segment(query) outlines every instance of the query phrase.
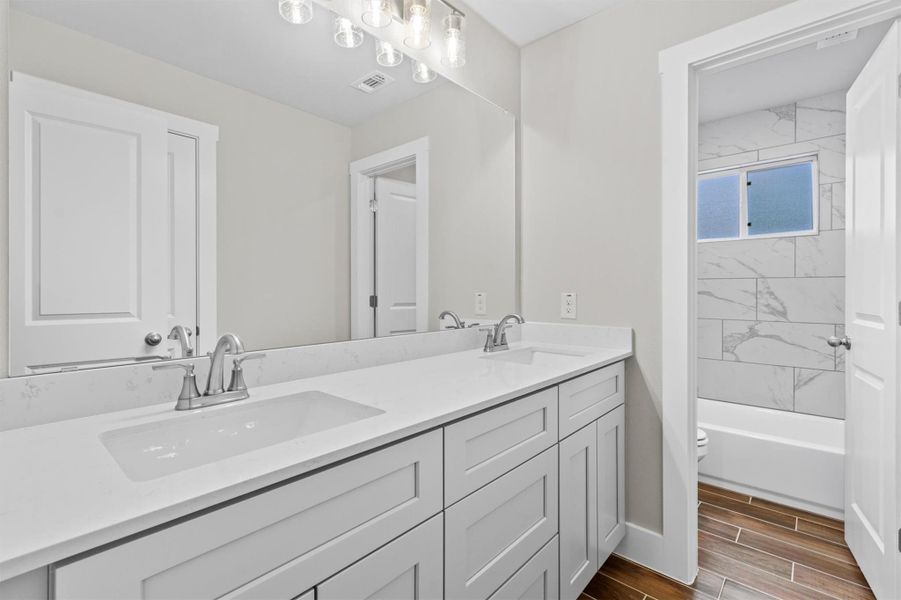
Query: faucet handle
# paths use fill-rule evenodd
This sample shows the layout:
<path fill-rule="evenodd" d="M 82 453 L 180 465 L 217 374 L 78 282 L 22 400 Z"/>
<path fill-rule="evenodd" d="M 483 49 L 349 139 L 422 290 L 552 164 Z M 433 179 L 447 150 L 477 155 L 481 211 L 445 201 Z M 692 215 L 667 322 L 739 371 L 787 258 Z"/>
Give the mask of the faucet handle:
<path fill-rule="evenodd" d="M 266 357 L 265 353 L 258 352 L 256 353 L 249 353 L 236 356 L 233 361 L 231 379 L 227 391 L 247 391 L 247 386 L 243 374 L 243 369 L 242 365 L 244 361 L 260 359 Z"/>
<path fill-rule="evenodd" d="M 200 397 L 200 394 L 196 384 L 195 367 L 193 363 L 176 363 L 164 365 L 153 365 L 152 370 L 176 369 L 180 368 L 184 370 L 184 376 L 181 390 L 179 394 L 176 406 L 176 410 L 187 410 L 193 408 L 192 403 L 193 400 Z"/>
<path fill-rule="evenodd" d="M 266 353 L 260 352 L 250 352 L 252 353 L 247 353 L 236 356 L 233 360 L 233 368 L 241 368 L 242 363 L 247 360 L 254 360 L 261 359 L 266 357 Z"/>
<path fill-rule="evenodd" d="M 180 368 L 184 370 L 186 376 L 190 375 L 194 375 L 194 371 L 195 367 L 193 363 L 175 363 L 171 364 L 157 365 L 151 366 L 154 371 L 158 370 L 175 369 Z"/>

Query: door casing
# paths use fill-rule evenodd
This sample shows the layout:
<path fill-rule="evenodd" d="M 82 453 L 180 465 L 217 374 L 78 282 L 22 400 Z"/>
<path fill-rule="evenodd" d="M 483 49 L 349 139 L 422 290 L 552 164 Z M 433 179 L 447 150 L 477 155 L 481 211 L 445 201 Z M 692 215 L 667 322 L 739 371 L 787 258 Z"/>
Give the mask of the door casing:
<path fill-rule="evenodd" d="M 697 574 L 697 477 L 696 440 L 697 414 L 696 397 L 697 378 L 696 299 L 696 209 L 694 199 L 697 173 L 698 87 L 699 74 L 727 69 L 810 44 L 829 35 L 890 20 L 901 15 L 901 0 L 845 0 L 837 3 L 820 0 L 800 0 L 664 50 L 659 55 L 661 97 L 661 181 L 668 182 L 661 187 L 662 307 L 662 379 L 663 483 L 662 487 L 663 531 L 659 533 L 629 524 L 625 540 L 617 552 L 683 582 L 692 582 Z"/>

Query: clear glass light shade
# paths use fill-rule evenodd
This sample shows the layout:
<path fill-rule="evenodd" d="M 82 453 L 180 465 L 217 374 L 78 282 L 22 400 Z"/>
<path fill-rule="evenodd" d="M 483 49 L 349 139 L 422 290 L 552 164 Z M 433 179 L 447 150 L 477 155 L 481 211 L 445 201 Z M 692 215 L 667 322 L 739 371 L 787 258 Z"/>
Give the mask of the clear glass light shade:
<path fill-rule="evenodd" d="M 304 24 L 310 21 L 313 16 L 313 7 L 312 0 L 279 0 L 278 5 L 279 14 L 288 22 L 294 24 Z"/>
<path fill-rule="evenodd" d="M 444 26 L 444 53 L 442 57 L 442 64 L 448 67 L 457 68 L 464 67 L 466 60 L 466 41 L 464 31 L 464 17 L 459 14 L 451 14 L 444 18 L 443 22 Z"/>
<path fill-rule="evenodd" d="M 404 54 L 388 42 L 380 40 L 376 40 L 376 55 L 377 63 L 382 66 L 389 67 L 397 66 L 403 62 Z"/>
<path fill-rule="evenodd" d="M 391 4 L 391 0 L 362 0 L 362 20 L 365 24 L 373 27 L 380 28 L 390 25 L 392 21 Z"/>
<path fill-rule="evenodd" d="M 334 32 L 334 40 L 337 45 L 344 48 L 355 48 L 359 46 L 363 43 L 364 35 L 362 30 L 351 22 L 348 18 L 339 16 L 335 19 Z"/>
<path fill-rule="evenodd" d="M 430 35 L 431 27 L 431 0 L 404 0 L 404 17 L 406 29 L 404 44 L 409 47 L 415 49 L 424 49 L 429 47 L 431 43 Z"/>
<path fill-rule="evenodd" d="M 429 83 L 433 81 L 437 78 L 437 73 L 431 69 L 425 64 L 416 60 L 411 60 L 412 68 L 412 77 L 415 82 L 420 83 Z"/>

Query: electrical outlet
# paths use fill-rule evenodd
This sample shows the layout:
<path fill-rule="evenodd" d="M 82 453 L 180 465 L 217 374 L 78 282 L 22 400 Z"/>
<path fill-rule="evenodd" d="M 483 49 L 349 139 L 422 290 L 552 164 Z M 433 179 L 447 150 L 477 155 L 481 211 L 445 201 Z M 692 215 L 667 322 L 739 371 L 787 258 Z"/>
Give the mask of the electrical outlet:
<path fill-rule="evenodd" d="M 487 315 L 487 294 L 483 292 L 476 292 L 475 294 L 474 311 L 475 315 L 482 316 Z"/>
<path fill-rule="evenodd" d="M 563 319 L 577 319 L 577 294 L 570 292 L 568 293 L 561 293 L 561 304 L 560 317 Z"/>

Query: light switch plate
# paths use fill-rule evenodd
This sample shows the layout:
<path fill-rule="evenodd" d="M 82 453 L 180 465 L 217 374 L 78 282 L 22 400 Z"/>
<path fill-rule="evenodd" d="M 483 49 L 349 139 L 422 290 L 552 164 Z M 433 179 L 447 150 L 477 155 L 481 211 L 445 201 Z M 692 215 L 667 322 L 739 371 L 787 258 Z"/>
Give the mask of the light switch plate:
<path fill-rule="evenodd" d="M 482 316 L 487 315 L 487 294 L 483 292 L 476 292 L 474 300 L 474 311 L 475 315 Z"/>
<path fill-rule="evenodd" d="M 565 292 L 561 294 L 561 304 L 560 315 L 561 319 L 577 319 L 577 294 L 572 292 Z"/>

